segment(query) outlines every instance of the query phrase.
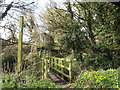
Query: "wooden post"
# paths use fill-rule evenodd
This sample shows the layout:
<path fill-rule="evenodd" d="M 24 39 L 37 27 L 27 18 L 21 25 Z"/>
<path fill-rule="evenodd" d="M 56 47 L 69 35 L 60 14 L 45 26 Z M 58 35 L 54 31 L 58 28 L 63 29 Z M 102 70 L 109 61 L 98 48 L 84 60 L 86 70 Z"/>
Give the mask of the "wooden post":
<path fill-rule="evenodd" d="M 53 57 L 52 62 L 53 62 L 53 66 L 54 68 L 54 63 L 55 61 Z"/>
<path fill-rule="evenodd" d="M 48 64 L 52 61 L 51 60 L 48 56 L 47 59 L 47 68 L 48 70 L 47 71 L 49 74 L 50 70 L 50 66 L 49 65 L 51 64 Z"/>
<path fill-rule="evenodd" d="M 57 59 L 55 57 L 54 62 L 55 63 L 54 66 L 57 70 L 57 65 L 56 65 L 57 63 Z"/>
<path fill-rule="evenodd" d="M 54 62 L 53 58 L 51 58 L 52 60 L 52 67 L 54 67 Z M 52 69 L 51 67 L 52 71 L 54 70 Z"/>
<path fill-rule="evenodd" d="M 42 79 L 44 79 L 44 59 L 42 59 L 42 68 L 41 66 L 42 70 Z"/>
<path fill-rule="evenodd" d="M 1 33 L 0 34 L 0 74 L 1 76 L 2 74 L 2 44 Z M 2 79 L 0 75 L 0 84 L 1 86 L 2 83 Z M 0 87 L 0 89 L 1 89 L 1 88 Z"/>
<path fill-rule="evenodd" d="M 44 70 L 44 79 L 48 78 L 47 77 L 47 59 L 45 57 L 44 62 L 45 63 Z"/>
<path fill-rule="evenodd" d="M 56 69 L 58 69 L 58 59 L 56 59 Z"/>
<path fill-rule="evenodd" d="M 63 61 L 61 59 L 61 65 L 63 65 Z M 61 71 L 64 72 L 63 69 L 63 67 L 61 67 Z M 64 80 L 64 77 L 61 73 L 61 76 Z"/>
<path fill-rule="evenodd" d="M 19 34 L 18 47 L 18 54 L 17 67 L 17 71 L 18 73 L 21 72 L 21 68 L 22 56 L 22 45 L 23 31 L 23 16 L 20 16 L 20 21 L 19 30 Z"/>
<path fill-rule="evenodd" d="M 72 81 L 72 59 L 69 59 L 69 70 L 70 82 Z"/>

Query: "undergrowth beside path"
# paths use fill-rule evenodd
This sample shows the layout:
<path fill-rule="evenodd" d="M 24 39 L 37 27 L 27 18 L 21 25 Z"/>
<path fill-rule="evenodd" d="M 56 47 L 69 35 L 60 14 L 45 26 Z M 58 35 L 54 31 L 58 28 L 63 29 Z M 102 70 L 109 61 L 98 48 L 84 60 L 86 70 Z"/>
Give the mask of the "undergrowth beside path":
<path fill-rule="evenodd" d="M 9 74 L 11 75 L 6 75 L 2 76 L 2 87 L 3 89 L 8 88 L 61 88 L 59 85 L 55 84 L 52 80 L 48 78 L 43 80 L 39 80 L 36 76 L 30 75 L 32 76 L 27 76 L 23 78 L 21 77 L 22 78 L 17 78 L 16 80 L 15 76 L 16 78 L 15 74 Z"/>
<path fill-rule="evenodd" d="M 113 69 L 103 70 L 101 69 L 97 71 L 81 71 L 81 72 L 77 78 L 78 79 L 74 82 L 67 85 L 68 87 L 75 88 L 119 88 L 120 83 L 119 76 L 120 69 Z M 12 74 L 6 75 L 6 74 L 2 76 L 2 86 L 3 90 L 5 88 L 62 88 L 61 86 L 55 83 L 49 78 L 43 80 L 39 80 L 36 76 L 32 75 L 24 77 L 18 78 L 16 78 L 16 74 Z"/>
<path fill-rule="evenodd" d="M 119 88 L 120 83 L 119 76 L 120 69 L 113 69 L 103 70 L 101 69 L 97 71 L 81 71 L 80 75 L 78 76 L 76 82 L 70 84 L 68 85 L 74 88 Z"/>

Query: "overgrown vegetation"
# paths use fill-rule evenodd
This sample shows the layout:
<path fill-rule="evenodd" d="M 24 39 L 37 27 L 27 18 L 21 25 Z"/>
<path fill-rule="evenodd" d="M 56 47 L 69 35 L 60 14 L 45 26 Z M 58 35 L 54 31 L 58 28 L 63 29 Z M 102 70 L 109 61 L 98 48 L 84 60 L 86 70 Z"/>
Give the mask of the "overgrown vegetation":
<path fill-rule="evenodd" d="M 33 89 L 38 88 L 61 88 L 59 85 L 55 84 L 52 80 L 48 78 L 43 80 L 37 79 L 39 78 L 34 75 L 27 76 L 27 74 L 24 78 L 22 77 L 17 78 L 18 74 L 10 74 L 8 75 L 3 75 L 2 78 L 2 87 L 3 89 L 8 88 L 16 88 L 17 89 L 22 88 L 20 89 L 25 88 L 35 88 Z"/>
<path fill-rule="evenodd" d="M 71 87 L 78 88 L 119 88 L 119 82 L 120 84 L 118 77 L 119 77 L 119 73 L 120 69 L 111 69 L 105 70 L 101 69 L 97 71 L 81 71 L 80 75 L 78 76 L 76 81 L 73 83 L 68 85 Z"/>
<path fill-rule="evenodd" d="M 71 2 L 67 1 L 69 2 L 64 3 L 65 9 L 56 5 L 55 3 L 51 3 L 51 6 L 48 7 L 46 12 L 43 17 L 44 24 L 46 25 L 45 27 L 50 33 L 56 43 L 56 46 L 54 46 L 54 50 L 57 47 L 58 50 L 65 50 L 67 55 L 66 56 L 62 53 L 61 52 L 62 57 L 66 57 L 65 58 L 71 54 L 73 54 L 73 58 L 77 59 L 83 66 L 81 67 L 85 67 L 84 69 L 88 68 L 92 68 L 93 70 L 104 69 L 114 68 L 118 68 L 120 64 L 119 57 L 119 37 L 120 33 L 119 32 L 120 28 L 117 26 L 120 25 L 119 20 L 120 12 L 119 14 L 120 8 L 120 7 L 116 6 L 111 3 L 101 2 L 92 3 L 88 2 L 83 2 L 75 1 Z"/>

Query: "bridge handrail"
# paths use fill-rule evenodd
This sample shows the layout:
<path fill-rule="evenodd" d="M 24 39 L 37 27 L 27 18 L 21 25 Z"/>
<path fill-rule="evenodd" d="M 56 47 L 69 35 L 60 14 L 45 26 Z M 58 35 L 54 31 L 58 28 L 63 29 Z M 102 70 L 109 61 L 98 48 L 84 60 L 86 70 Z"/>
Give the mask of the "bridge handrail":
<path fill-rule="evenodd" d="M 44 65 L 45 65 L 43 69 L 44 70 L 44 74 L 42 75 L 46 76 L 47 74 L 46 73 L 50 71 L 46 68 L 49 66 L 54 70 L 61 74 L 62 75 L 68 78 L 69 78 L 70 82 L 72 79 L 72 62 L 74 61 L 75 63 L 76 59 L 72 59 L 60 58 L 47 56 L 41 60 L 44 60 Z M 68 70 L 69 74 L 66 74 L 63 69 L 63 68 L 67 70 Z M 66 66 L 65 63 L 66 62 L 67 62 L 69 66 Z M 65 62 L 63 62 L 64 60 Z M 59 66 L 59 70 L 58 68 Z M 61 70 L 60 71 L 60 69 L 61 69 Z"/>
<path fill-rule="evenodd" d="M 61 64 L 58 64 L 54 62 L 54 64 L 62 68 L 64 68 L 68 70 L 70 70 L 70 68 L 65 66 Z"/>
<path fill-rule="evenodd" d="M 70 76 L 59 70 L 51 66 L 51 68 L 52 68 L 56 71 L 68 78 L 70 78 Z"/>
<path fill-rule="evenodd" d="M 70 60 L 70 59 L 65 58 L 61 58 L 55 57 L 46 56 L 46 58 L 57 59 L 58 60 L 65 61 L 69 62 Z M 71 61 L 76 61 L 76 59 L 74 59 Z"/>

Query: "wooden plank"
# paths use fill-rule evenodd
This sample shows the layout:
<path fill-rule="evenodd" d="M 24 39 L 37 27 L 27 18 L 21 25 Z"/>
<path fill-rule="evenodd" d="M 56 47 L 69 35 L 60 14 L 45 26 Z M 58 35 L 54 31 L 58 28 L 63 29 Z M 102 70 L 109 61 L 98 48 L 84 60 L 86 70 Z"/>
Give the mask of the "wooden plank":
<path fill-rule="evenodd" d="M 57 69 L 51 66 L 51 68 L 52 68 L 56 71 L 68 78 L 70 78 L 70 76 Z"/>
<path fill-rule="evenodd" d="M 59 60 L 69 62 L 69 59 L 62 58 L 50 57 L 52 58 L 56 60 L 56 59 Z"/>
<path fill-rule="evenodd" d="M 53 58 L 51 59 L 57 59 L 63 61 L 69 62 L 69 59 L 64 58 L 60 58 L 54 57 L 46 56 L 47 59 Z M 74 61 L 76 61 L 76 59 L 71 60 Z"/>
<path fill-rule="evenodd" d="M 68 70 L 71 68 L 65 66 L 61 64 L 58 64 L 54 62 L 54 64 L 62 68 L 64 68 Z"/>

